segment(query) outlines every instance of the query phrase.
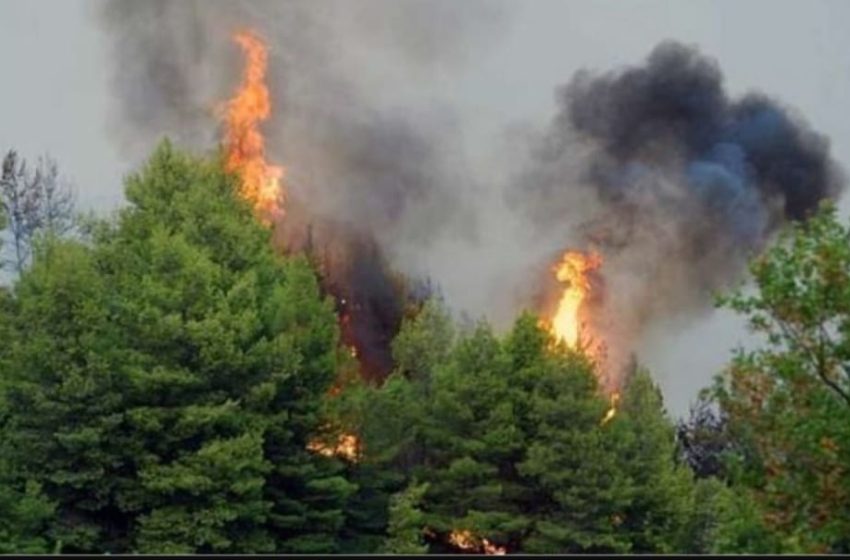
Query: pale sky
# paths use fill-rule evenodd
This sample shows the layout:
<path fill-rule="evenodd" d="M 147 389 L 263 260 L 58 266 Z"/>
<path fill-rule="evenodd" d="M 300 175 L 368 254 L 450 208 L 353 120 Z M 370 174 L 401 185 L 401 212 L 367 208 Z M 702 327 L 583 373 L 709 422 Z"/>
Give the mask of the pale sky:
<path fill-rule="evenodd" d="M 845 107 L 850 99 L 850 36 L 845 29 L 850 18 L 850 3 L 842 0 L 728 0 L 724 1 L 630 0 L 607 1 L 517 0 L 507 3 L 511 13 L 507 23 L 484 51 L 477 51 L 462 72 L 436 73 L 418 89 L 465 114 L 465 132 L 472 146 L 486 152 L 489 140 L 516 121 L 542 126 L 554 113 L 554 89 L 581 67 L 604 70 L 641 62 L 656 43 L 667 38 L 695 44 L 706 54 L 718 60 L 733 95 L 758 88 L 800 111 L 814 128 L 830 137 L 836 159 L 846 167 L 850 166 L 850 124 Z M 106 132 L 110 95 L 105 39 L 95 18 L 98 2 L 82 0 L 0 0 L 0 68 L 4 74 L 0 91 L 0 150 L 15 149 L 30 160 L 46 152 L 58 160 L 61 173 L 75 183 L 83 208 L 112 209 L 122 202 L 121 178 L 137 164 L 121 154 Z M 728 358 L 729 350 L 741 334 L 734 322 L 716 316 L 664 342 L 665 351 L 647 357 L 675 413 L 684 411 L 690 398 Z M 700 368 L 699 378 L 674 374 L 680 369 Z"/>

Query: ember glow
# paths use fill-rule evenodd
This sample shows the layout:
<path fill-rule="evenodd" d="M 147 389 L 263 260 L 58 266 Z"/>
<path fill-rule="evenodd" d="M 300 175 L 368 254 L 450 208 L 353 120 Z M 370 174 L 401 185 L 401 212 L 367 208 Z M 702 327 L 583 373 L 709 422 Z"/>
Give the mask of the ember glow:
<path fill-rule="evenodd" d="M 588 273 L 599 268 L 602 263 L 601 256 L 595 253 L 584 253 L 577 251 L 568 251 L 563 254 L 561 261 L 554 267 L 556 279 L 566 285 L 551 323 L 551 329 L 556 338 L 563 341 L 571 348 L 577 348 L 585 341 L 583 336 L 584 312 L 583 305 L 590 293 L 591 287 Z"/>
<path fill-rule="evenodd" d="M 620 396 L 619 392 L 614 392 L 611 396 L 611 403 L 610 407 L 603 418 L 600 424 L 603 426 L 609 422 L 615 417 Z"/>
<path fill-rule="evenodd" d="M 479 538 L 471 532 L 467 530 L 454 530 L 449 535 L 449 543 L 459 549 L 468 552 L 483 553 L 486 555 L 505 555 L 507 550 L 503 547 L 500 547 L 492 543 L 487 538 Z"/>
<path fill-rule="evenodd" d="M 329 444 L 319 440 L 313 440 L 308 444 L 307 449 L 313 452 L 329 457 L 338 457 L 353 462 L 358 460 L 360 453 L 360 447 L 358 439 L 354 434 L 341 434 L 333 444 Z"/>
<path fill-rule="evenodd" d="M 265 81 L 268 56 L 265 44 L 258 36 L 250 32 L 241 32 L 234 35 L 234 40 L 244 52 L 246 63 L 240 86 L 234 97 L 227 102 L 224 116 L 225 128 L 226 169 L 241 176 L 240 195 L 252 204 L 258 216 L 266 223 L 282 212 L 283 191 L 281 185 L 284 169 L 266 162 L 265 141 L 258 125 L 269 117 L 271 110 L 270 94 Z"/>

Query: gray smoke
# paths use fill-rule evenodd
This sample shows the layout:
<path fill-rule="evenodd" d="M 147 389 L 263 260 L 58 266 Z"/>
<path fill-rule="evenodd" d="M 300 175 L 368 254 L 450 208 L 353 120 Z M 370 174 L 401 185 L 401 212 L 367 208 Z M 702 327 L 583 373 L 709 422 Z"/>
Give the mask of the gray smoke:
<path fill-rule="evenodd" d="M 476 48 L 482 48 L 504 19 L 500 2 L 471 2 L 370 0 L 354 3 L 343 0 L 317 2 L 256 0 L 238 3 L 220 0 L 111 0 L 103 3 L 102 18 L 113 63 L 114 133 L 130 153 L 141 159 L 164 134 L 197 150 L 208 150 L 220 140 L 214 111 L 238 83 L 241 67 L 240 52 L 229 38 L 236 29 L 252 27 L 270 44 L 269 78 L 274 102 L 273 118 L 265 125 L 272 156 L 286 166 L 292 193 L 308 200 L 313 212 L 331 215 L 383 236 L 428 241 L 421 229 L 469 222 L 470 211 L 459 196 L 469 175 L 454 155 L 460 153 L 458 116 L 440 107 L 418 106 L 414 112 L 404 98 L 404 84 L 425 81 L 431 72 L 457 70 Z M 456 212 L 467 212 L 465 219 L 452 219 Z"/>
<path fill-rule="evenodd" d="M 844 187 L 842 175 L 830 156 L 828 139 L 810 129 L 799 116 L 764 94 L 752 93 L 735 100 L 724 92 L 722 74 L 716 63 L 689 46 L 667 41 L 654 48 L 643 65 L 602 74 L 579 71 L 559 93 L 560 110 L 547 133 L 540 138 L 526 170 L 509 195 L 524 208 L 538 234 L 555 231 L 581 249 L 594 247 L 605 255 L 603 309 L 597 313 L 602 331 L 621 339 L 615 342 L 620 349 L 633 348 L 645 329 L 671 319 L 688 318 L 709 307 L 713 293 L 740 279 L 747 259 L 759 252 L 783 223 L 808 217 L 824 199 L 836 197 Z"/>
<path fill-rule="evenodd" d="M 446 0 L 324 0 L 320 2 L 256 0 L 241 2 L 218 0 L 109 0 L 102 3 L 101 18 L 111 58 L 115 100 L 112 132 L 131 157 L 140 161 L 164 135 L 195 151 L 213 150 L 221 138 L 215 111 L 239 83 L 241 52 L 230 39 L 234 31 L 251 27 L 269 46 L 268 79 L 273 101 L 273 115 L 264 125 L 271 160 L 285 166 L 288 201 L 282 228 L 283 242 L 292 250 L 308 250 L 324 260 L 325 284 L 339 302 L 341 314 L 352 315 L 351 342 L 357 344 L 363 364 L 372 376 L 379 376 L 389 367 L 389 343 L 400 320 L 406 294 L 391 269 L 399 269 L 417 278 L 429 274 L 419 258 L 440 250 L 434 248 L 457 239 L 475 240 L 477 212 L 468 195 L 474 178 L 463 156 L 460 116 L 420 92 L 431 78 L 451 76 L 492 39 L 504 23 L 505 9 L 501 1 L 472 1 L 461 4 Z"/>
<path fill-rule="evenodd" d="M 510 17 L 504 2 L 492 0 L 324 0 L 320 2 L 256 0 L 236 3 L 222 0 L 105 0 L 101 17 L 113 63 L 115 137 L 139 160 L 165 134 L 194 149 L 207 151 L 220 140 L 214 108 L 233 93 L 241 68 L 240 52 L 229 39 L 234 30 L 250 26 L 266 39 L 270 47 L 269 80 L 275 110 L 265 127 L 272 161 L 285 165 L 289 199 L 283 235 L 289 245 L 329 255 L 328 285 L 364 322 L 353 326 L 362 345 L 375 349 L 369 360 L 378 376 L 390 361 L 385 347 L 399 321 L 404 299 L 393 271 L 417 278 L 431 277 L 455 308 L 506 326 L 521 307 L 546 310 L 561 288 L 553 281 L 550 265 L 565 249 L 598 249 L 606 259 L 596 286 L 594 321 L 608 342 L 611 364 L 623 364 L 652 328 L 669 328 L 670 321 L 691 319 L 710 307 L 712 293 L 741 278 L 747 258 L 760 251 L 784 222 L 805 218 L 822 199 L 838 196 L 844 182 L 830 155 L 828 142 L 791 110 L 761 93 L 731 99 L 718 66 L 694 48 L 674 43 L 661 43 L 641 65 L 606 73 L 578 72 L 558 93 L 558 112 L 548 129 L 523 133 L 507 129 L 503 150 L 474 165 L 463 147 L 466 115 L 432 99 L 428 83 L 458 77 L 466 64 L 499 38 Z"/>

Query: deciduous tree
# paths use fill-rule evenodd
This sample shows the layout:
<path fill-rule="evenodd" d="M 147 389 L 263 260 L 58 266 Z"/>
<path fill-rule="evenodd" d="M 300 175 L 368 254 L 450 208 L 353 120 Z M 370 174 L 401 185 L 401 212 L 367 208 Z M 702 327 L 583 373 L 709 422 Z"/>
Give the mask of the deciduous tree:
<path fill-rule="evenodd" d="M 754 452 L 739 457 L 736 482 L 756 496 L 767 524 L 781 537 L 786 549 L 814 552 L 850 552 L 850 442 L 850 229 L 840 224 L 834 207 L 826 206 L 818 215 L 787 230 L 775 246 L 753 262 L 751 269 L 755 290 L 740 290 L 720 302 L 747 316 L 753 331 L 764 336 L 764 346 L 753 350 L 740 350 L 728 369 L 715 385 L 715 396 L 730 421 L 730 430 Z"/>

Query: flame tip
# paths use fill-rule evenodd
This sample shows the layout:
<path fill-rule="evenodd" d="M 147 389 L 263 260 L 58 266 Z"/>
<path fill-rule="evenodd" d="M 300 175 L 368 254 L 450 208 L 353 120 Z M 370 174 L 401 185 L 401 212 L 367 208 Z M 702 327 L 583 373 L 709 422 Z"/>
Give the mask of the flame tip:
<path fill-rule="evenodd" d="M 268 163 L 265 154 L 265 140 L 259 128 L 260 123 L 268 118 L 271 112 L 270 94 L 265 81 L 267 66 L 267 47 L 263 38 L 253 29 L 247 28 L 234 31 L 233 39 L 244 51 L 246 62 L 240 86 L 234 96 L 222 105 L 222 117 L 225 123 L 226 170 L 241 175 L 240 195 L 252 203 L 262 222 L 269 225 L 273 219 L 283 214 L 282 201 L 284 194 L 281 183 L 286 171 L 283 167 Z"/>

